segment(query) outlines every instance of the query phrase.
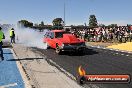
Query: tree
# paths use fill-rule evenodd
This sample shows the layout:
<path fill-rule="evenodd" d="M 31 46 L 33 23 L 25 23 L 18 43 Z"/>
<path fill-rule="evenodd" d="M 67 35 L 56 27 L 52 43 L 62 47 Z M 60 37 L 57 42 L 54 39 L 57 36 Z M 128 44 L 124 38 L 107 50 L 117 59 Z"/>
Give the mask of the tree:
<path fill-rule="evenodd" d="M 57 25 L 62 26 L 63 21 L 62 18 L 56 18 L 52 21 L 53 25 Z"/>
<path fill-rule="evenodd" d="M 108 27 L 113 28 L 119 26 L 116 24 L 112 24 L 108 25 Z"/>
<path fill-rule="evenodd" d="M 127 24 L 128 27 L 132 25 L 131 24 Z"/>
<path fill-rule="evenodd" d="M 97 20 L 95 15 L 90 15 L 89 20 L 89 27 L 93 27 L 91 28 L 96 27 L 98 26 Z"/>
<path fill-rule="evenodd" d="M 33 25 L 36 27 L 40 26 L 36 23 Z"/>
<path fill-rule="evenodd" d="M 26 20 L 22 20 L 17 22 L 25 27 L 32 27 L 33 25 L 33 23 Z"/>
<path fill-rule="evenodd" d="M 53 25 L 53 29 L 63 29 L 63 26 L 62 28 L 64 21 L 63 22 L 62 18 L 56 18 L 52 21 Z"/>
<path fill-rule="evenodd" d="M 40 25 L 39 23 L 40 28 L 41 27 L 44 27 L 44 22 L 42 20 Z"/>
<path fill-rule="evenodd" d="M 105 25 L 104 24 L 100 24 L 97 26 L 101 27 L 105 27 Z"/>

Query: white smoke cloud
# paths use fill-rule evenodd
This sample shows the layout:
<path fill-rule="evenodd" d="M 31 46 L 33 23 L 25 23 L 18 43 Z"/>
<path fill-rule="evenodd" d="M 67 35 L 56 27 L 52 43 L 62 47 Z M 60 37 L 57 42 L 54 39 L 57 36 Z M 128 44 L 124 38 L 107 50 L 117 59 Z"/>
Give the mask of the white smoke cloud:
<path fill-rule="evenodd" d="M 37 30 L 29 28 L 19 28 L 16 26 L 12 27 L 15 29 L 16 43 L 20 43 L 26 46 L 31 47 L 36 47 L 40 48 L 45 49 L 47 48 L 45 44 L 43 42 L 43 38 L 44 34 L 49 30 L 47 29 L 46 29 L 42 32 L 40 32 Z M 5 41 L 10 41 L 9 33 L 9 29 L 11 29 L 10 27 L 8 30 L 4 31 L 6 37 Z"/>
<path fill-rule="evenodd" d="M 43 37 L 45 33 L 47 30 L 46 30 L 43 32 L 39 32 L 29 28 L 25 28 L 21 29 L 16 29 L 16 39 L 18 43 L 23 43 L 23 44 L 28 46 L 31 47 L 36 47 L 46 49 L 47 48 L 45 44 L 43 42 Z"/>

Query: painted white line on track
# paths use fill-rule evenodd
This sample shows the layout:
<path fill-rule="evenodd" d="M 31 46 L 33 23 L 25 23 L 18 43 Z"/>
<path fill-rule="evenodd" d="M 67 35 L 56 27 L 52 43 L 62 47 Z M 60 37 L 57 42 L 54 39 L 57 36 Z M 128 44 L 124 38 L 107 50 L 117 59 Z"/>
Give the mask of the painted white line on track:
<path fill-rule="evenodd" d="M 125 51 L 120 51 L 123 52 L 127 52 Z"/>
<path fill-rule="evenodd" d="M 21 66 L 20 62 L 16 62 L 16 64 L 18 68 L 22 78 L 24 82 L 25 88 L 31 88 L 31 86 L 24 71 L 23 72 L 22 64 Z M 15 51 L 14 51 L 11 49 L 10 49 L 13 54 L 14 58 L 14 59 L 18 59 L 18 58 L 15 53 Z M 1 88 L 1 87 L 0 86 L 0 88 Z"/>
<path fill-rule="evenodd" d="M 64 74 L 66 74 L 73 79 L 76 80 L 76 78 L 71 74 L 65 70 L 55 62 L 50 59 L 49 61 L 56 66 L 59 67 L 60 70 L 64 72 Z"/>
<path fill-rule="evenodd" d="M 99 46 L 97 46 L 97 48 L 102 48 Z"/>
<path fill-rule="evenodd" d="M 120 50 L 116 50 L 114 51 L 118 51 Z"/>
<path fill-rule="evenodd" d="M 94 88 L 100 88 L 98 86 L 94 85 L 91 84 L 91 87 Z"/>
<path fill-rule="evenodd" d="M 12 83 L 14 84 L 11 84 L 0 86 L 0 88 L 7 88 L 17 86 L 17 83 Z"/>
<path fill-rule="evenodd" d="M 130 55 L 125 55 L 128 56 Z"/>
<path fill-rule="evenodd" d="M 128 52 L 128 53 L 132 53 L 132 52 Z"/>
<path fill-rule="evenodd" d="M 120 54 L 123 55 L 125 54 Z"/>

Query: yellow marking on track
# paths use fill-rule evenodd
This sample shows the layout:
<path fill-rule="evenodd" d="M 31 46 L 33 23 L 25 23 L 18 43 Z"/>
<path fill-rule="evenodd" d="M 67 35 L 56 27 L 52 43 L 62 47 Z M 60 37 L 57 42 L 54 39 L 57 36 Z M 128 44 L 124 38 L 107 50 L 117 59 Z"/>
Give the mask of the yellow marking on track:
<path fill-rule="evenodd" d="M 116 49 L 128 51 L 132 51 L 132 42 L 126 42 L 128 43 L 124 43 L 116 45 L 109 46 L 106 48 L 111 48 L 109 49 L 113 48 L 111 49 Z"/>

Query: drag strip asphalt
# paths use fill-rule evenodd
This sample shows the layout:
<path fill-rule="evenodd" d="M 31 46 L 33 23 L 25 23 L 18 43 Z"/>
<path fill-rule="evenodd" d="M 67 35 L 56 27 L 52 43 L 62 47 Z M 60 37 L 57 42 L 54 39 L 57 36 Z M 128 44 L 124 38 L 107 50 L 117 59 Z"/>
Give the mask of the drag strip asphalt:
<path fill-rule="evenodd" d="M 102 49 L 94 47 L 88 47 L 86 50 L 86 51 L 85 55 L 73 54 L 72 56 L 70 53 L 66 54 L 66 53 L 62 55 L 57 55 L 55 52 L 55 50 L 51 49 L 44 50 L 44 49 L 33 48 L 34 51 L 39 51 L 45 56 L 49 59 L 56 63 L 58 65 L 69 73 L 76 77 L 78 76 L 78 68 L 80 65 L 85 69 L 87 74 L 130 74 L 131 78 L 132 76 L 132 54 L 124 52 L 115 51 L 106 49 Z M 132 88 L 132 83 L 128 84 L 87 84 L 83 86 L 86 88 Z"/>

